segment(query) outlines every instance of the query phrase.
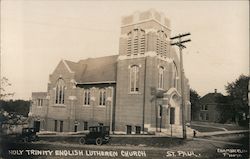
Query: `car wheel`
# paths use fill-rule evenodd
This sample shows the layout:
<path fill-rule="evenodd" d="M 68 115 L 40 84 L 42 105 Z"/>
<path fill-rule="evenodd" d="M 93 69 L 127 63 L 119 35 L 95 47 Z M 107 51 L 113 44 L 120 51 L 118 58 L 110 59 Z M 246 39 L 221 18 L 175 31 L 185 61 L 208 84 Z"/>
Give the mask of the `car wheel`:
<path fill-rule="evenodd" d="M 36 137 L 37 136 L 33 135 L 30 137 L 30 141 L 36 141 Z"/>
<path fill-rule="evenodd" d="M 37 136 L 35 136 L 35 141 L 39 141 L 39 137 Z"/>
<path fill-rule="evenodd" d="M 85 138 L 81 137 L 79 140 L 79 143 L 84 145 L 86 142 Z"/>
<path fill-rule="evenodd" d="M 97 138 L 96 141 L 96 145 L 102 145 L 102 142 L 103 144 L 102 138 Z"/>
<path fill-rule="evenodd" d="M 28 137 L 24 137 L 23 139 L 22 137 L 22 141 L 26 143 L 27 142 L 29 141 Z"/>

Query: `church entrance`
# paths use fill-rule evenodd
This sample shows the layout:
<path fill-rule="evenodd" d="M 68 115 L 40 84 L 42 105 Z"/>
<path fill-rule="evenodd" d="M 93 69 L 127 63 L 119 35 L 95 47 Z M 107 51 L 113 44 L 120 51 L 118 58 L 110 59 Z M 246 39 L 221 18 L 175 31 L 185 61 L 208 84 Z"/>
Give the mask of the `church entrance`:
<path fill-rule="evenodd" d="M 182 124 L 180 122 L 180 114 L 181 116 L 180 109 L 180 102 L 178 96 L 175 94 L 171 96 L 169 104 L 170 104 L 170 124 L 174 124 L 178 125 Z"/>

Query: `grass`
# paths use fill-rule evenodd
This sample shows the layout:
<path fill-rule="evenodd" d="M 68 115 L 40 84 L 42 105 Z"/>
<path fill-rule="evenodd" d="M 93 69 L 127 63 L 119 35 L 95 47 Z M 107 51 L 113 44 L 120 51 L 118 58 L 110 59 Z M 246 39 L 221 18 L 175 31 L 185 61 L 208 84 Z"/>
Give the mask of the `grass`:
<path fill-rule="evenodd" d="M 207 125 L 208 129 L 207 130 L 200 127 L 201 128 L 197 127 L 196 127 L 199 132 L 198 128 L 199 129 L 201 129 L 201 132 L 210 132 L 214 130 L 214 131 L 220 131 L 222 130 L 220 129 L 219 128 L 223 128 L 224 128 L 228 130 L 228 131 L 235 130 L 247 130 L 250 128 L 246 127 L 239 126 L 235 124 L 222 124 L 220 123 L 206 122 L 192 121 L 191 126 L 193 128 L 194 126 L 194 130 L 196 125 L 195 126 L 193 125 L 192 124 L 202 125 L 203 127 Z M 217 128 L 214 128 L 215 127 L 219 127 L 218 128 L 219 129 L 217 130 L 215 129 Z M 208 128 L 212 126 L 213 128 L 210 129 Z"/>

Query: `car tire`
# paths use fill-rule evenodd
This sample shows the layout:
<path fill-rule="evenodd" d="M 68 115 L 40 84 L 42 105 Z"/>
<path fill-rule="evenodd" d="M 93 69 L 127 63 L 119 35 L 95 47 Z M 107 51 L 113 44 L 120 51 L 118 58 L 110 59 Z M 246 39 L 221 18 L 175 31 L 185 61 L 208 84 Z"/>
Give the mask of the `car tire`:
<path fill-rule="evenodd" d="M 103 141 L 102 138 L 97 138 L 96 141 L 96 145 L 102 145 Z"/>
<path fill-rule="evenodd" d="M 29 142 L 29 138 L 28 137 L 24 137 L 23 139 L 22 137 L 22 141 L 25 143 Z"/>
<path fill-rule="evenodd" d="M 86 141 L 85 138 L 81 137 L 79 140 L 79 143 L 83 145 L 87 142 Z"/>

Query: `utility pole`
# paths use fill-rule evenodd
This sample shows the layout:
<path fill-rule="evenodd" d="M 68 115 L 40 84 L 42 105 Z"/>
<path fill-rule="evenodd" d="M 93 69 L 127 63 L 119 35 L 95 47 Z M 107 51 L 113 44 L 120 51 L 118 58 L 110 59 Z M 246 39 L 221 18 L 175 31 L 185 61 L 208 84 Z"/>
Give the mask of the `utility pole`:
<path fill-rule="evenodd" d="M 177 42 L 171 43 L 171 45 L 175 45 L 179 47 L 180 59 L 180 68 L 181 74 L 180 72 L 181 86 L 181 97 L 182 101 L 181 99 L 182 116 L 182 121 L 183 139 L 186 139 L 187 138 L 186 129 L 185 112 L 185 105 L 184 88 L 184 77 L 183 60 L 182 49 L 186 48 L 187 47 L 182 44 L 188 42 L 192 41 L 190 39 L 184 40 L 181 39 L 186 36 L 191 35 L 190 33 L 186 33 L 184 34 L 180 34 L 177 36 L 170 38 L 171 40 L 178 39 L 178 41 Z"/>

